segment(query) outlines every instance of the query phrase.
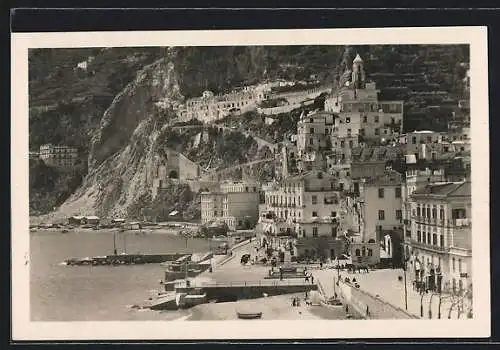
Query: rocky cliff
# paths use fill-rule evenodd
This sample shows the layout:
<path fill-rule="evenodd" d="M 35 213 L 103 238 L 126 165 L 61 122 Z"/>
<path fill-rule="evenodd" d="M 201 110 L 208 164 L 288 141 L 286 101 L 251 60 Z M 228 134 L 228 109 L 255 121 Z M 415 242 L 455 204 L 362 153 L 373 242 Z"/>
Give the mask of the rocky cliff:
<path fill-rule="evenodd" d="M 89 171 L 79 189 L 62 205 L 58 209 L 55 214 L 62 216 L 78 213 L 105 216 L 126 216 L 129 209 L 148 196 L 152 184 L 153 174 L 163 159 L 155 153 L 155 144 L 162 127 L 175 116 L 173 109 L 183 98 L 180 93 L 174 65 L 166 58 L 159 60 L 141 70 L 134 81 L 118 94 L 104 114 L 100 124 L 91 139 L 88 166 Z M 162 108 L 154 102 L 163 101 Z"/>

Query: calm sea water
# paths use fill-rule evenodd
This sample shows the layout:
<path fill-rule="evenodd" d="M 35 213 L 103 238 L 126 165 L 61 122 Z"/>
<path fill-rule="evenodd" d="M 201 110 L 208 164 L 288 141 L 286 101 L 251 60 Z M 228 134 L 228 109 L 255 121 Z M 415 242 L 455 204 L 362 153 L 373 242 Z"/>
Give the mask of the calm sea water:
<path fill-rule="evenodd" d="M 174 319 L 188 315 L 189 310 L 160 312 L 148 310 L 140 310 L 129 308 L 134 304 L 142 304 L 156 289 L 160 289 L 159 281 L 163 278 L 163 268 L 157 264 L 130 266 L 88 266 L 70 267 L 59 264 L 66 258 L 94 256 L 111 254 L 113 250 L 113 233 L 107 232 L 86 231 L 65 233 L 44 230 L 30 233 L 31 237 L 30 242 L 31 257 L 30 262 L 30 286 L 31 320 L 36 321 L 80 321 L 165 320 Z M 140 234 L 130 233 L 119 233 L 116 240 L 118 252 L 143 253 L 203 252 L 210 250 L 208 241 L 201 239 L 191 239 L 187 242 L 182 238 L 174 235 L 155 233 Z"/>

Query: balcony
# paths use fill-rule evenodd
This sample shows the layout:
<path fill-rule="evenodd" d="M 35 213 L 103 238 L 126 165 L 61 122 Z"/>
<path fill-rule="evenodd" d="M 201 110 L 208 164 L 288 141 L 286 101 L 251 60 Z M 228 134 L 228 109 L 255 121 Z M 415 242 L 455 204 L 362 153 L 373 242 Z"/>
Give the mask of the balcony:
<path fill-rule="evenodd" d="M 411 239 L 411 245 L 416 248 L 420 248 L 426 250 L 428 250 L 440 253 L 444 253 L 448 251 L 449 249 L 450 248 L 435 245 L 419 242 L 413 239 Z"/>

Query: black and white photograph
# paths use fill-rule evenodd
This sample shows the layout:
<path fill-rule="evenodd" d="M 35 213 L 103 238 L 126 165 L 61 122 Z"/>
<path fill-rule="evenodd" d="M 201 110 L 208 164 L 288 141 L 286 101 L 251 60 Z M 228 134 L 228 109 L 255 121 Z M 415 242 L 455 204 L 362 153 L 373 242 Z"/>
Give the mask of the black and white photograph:
<path fill-rule="evenodd" d="M 489 335 L 489 229 L 488 100 L 486 31 L 479 27 L 450 27 L 446 28 L 416 28 L 171 32 L 13 34 L 12 138 L 13 237 L 13 324 L 21 338 L 74 339 L 169 339 L 317 337 L 448 337 Z"/>

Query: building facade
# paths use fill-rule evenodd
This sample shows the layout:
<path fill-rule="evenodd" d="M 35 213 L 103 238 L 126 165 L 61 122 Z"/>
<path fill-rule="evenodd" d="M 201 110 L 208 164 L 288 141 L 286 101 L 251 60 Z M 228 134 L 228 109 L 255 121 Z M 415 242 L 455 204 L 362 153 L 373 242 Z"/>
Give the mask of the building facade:
<path fill-rule="evenodd" d="M 40 146 L 39 158 L 44 161 L 44 163 L 50 166 L 67 169 L 73 167 L 76 163 L 78 159 L 78 150 L 77 148 L 64 145 L 58 145 L 47 144 Z"/>
<path fill-rule="evenodd" d="M 334 113 L 339 116 L 339 120 L 337 124 L 339 137 L 347 136 L 349 129 L 351 134 L 358 133 L 362 140 L 379 140 L 392 138 L 402 133 L 403 121 L 403 101 L 382 101 L 378 99 L 378 90 L 375 83 L 367 80 L 367 76 L 364 69 L 364 62 L 358 54 L 353 62 L 351 81 L 346 83 L 344 87 L 329 96 L 325 101 L 325 111 Z"/>
<path fill-rule="evenodd" d="M 386 230 L 396 230 L 402 228 L 403 224 L 402 217 L 402 176 L 398 172 L 391 170 L 387 170 L 384 174 L 379 176 L 365 179 L 360 186 L 360 203 L 364 224 L 364 228 L 361 238 L 361 242 L 381 242 L 383 238 L 383 232 Z"/>
<path fill-rule="evenodd" d="M 469 289 L 472 282 L 471 274 L 472 270 L 471 261 L 472 250 L 471 243 L 471 182 L 449 182 L 429 185 L 415 191 L 410 197 L 411 213 L 411 240 L 406 252 L 410 258 L 410 265 L 413 279 L 417 282 L 423 283 L 427 289 L 434 290 L 457 291 Z"/>
<path fill-rule="evenodd" d="M 201 215 L 203 224 L 220 221 L 227 224 L 230 229 L 252 229 L 257 223 L 259 215 L 260 185 L 255 182 L 235 182 L 229 181 L 221 183 L 217 190 L 210 191 L 201 193 Z"/>

